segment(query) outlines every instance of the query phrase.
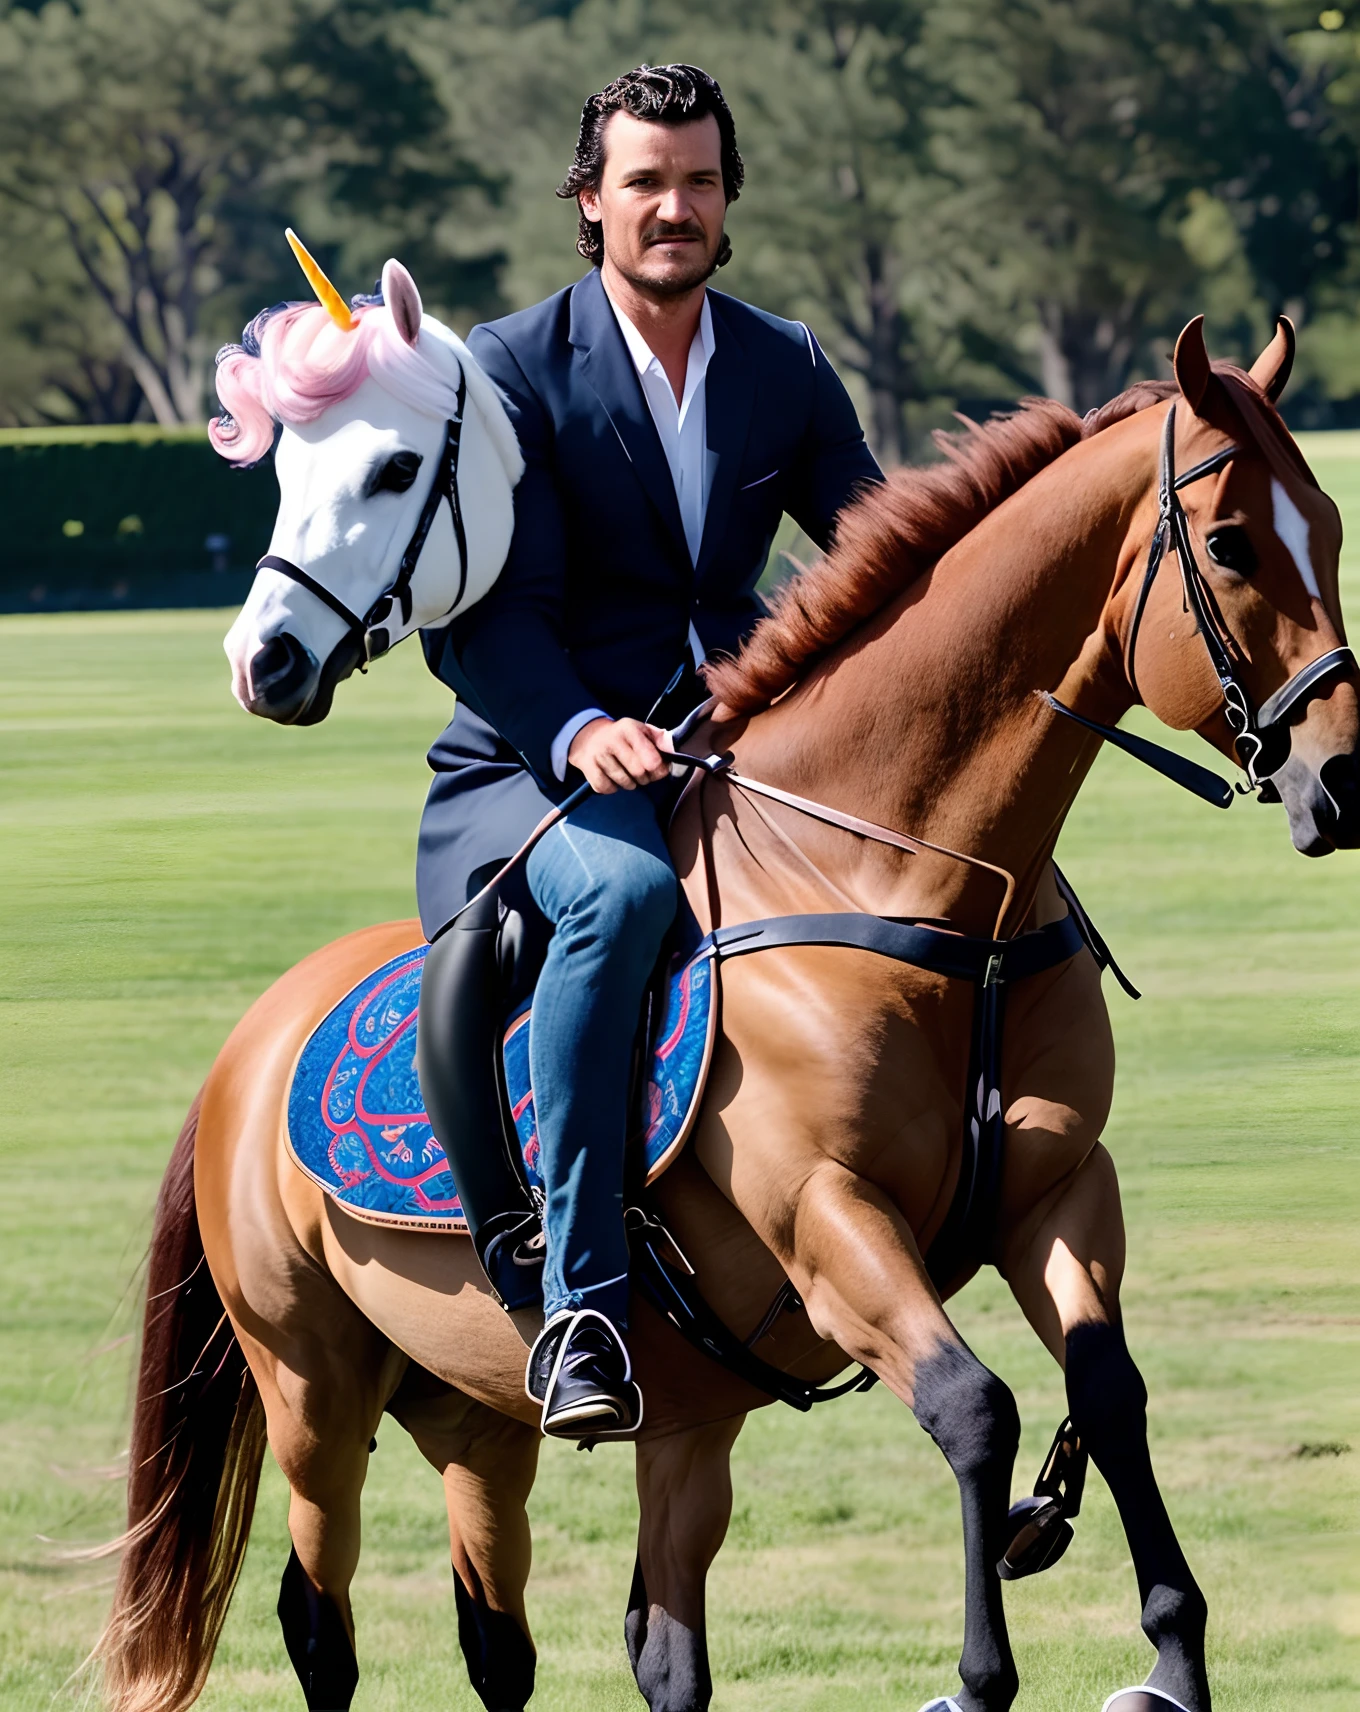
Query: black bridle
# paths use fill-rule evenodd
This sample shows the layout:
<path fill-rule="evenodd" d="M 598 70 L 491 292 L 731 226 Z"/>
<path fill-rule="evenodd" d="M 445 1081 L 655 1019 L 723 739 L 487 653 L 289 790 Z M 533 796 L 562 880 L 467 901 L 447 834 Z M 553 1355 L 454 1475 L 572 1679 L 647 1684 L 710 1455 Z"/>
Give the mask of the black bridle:
<path fill-rule="evenodd" d="M 1129 682 L 1141 701 L 1135 670 L 1135 655 L 1140 626 L 1151 590 L 1168 550 L 1174 551 L 1180 570 L 1186 611 L 1193 613 L 1218 681 L 1237 756 L 1252 789 L 1258 788 L 1285 763 L 1289 753 L 1288 716 L 1321 682 L 1340 671 L 1357 670 L 1357 659 L 1349 646 L 1334 647 L 1303 667 L 1257 708 L 1243 683 L 1233 656 L 1235 643 L 1195 557 L 1188 518 L 1178 495 L 1183 488 L 1224 468 L 1243 449 L 1233 443 L 1177 475 L 1174 450 L 1176 407 L 1173 402 L 1165 419 L 1159 466 L 1159 518 L 1133 614 L 1124 658 Z M 1078 715 L 1050 694 L 1045 697 L 1051 707 L 1104 736 L 1218 806 L 1228 807 L 1232 796 L 1220 778 L 1156 746 Z"/>
<path fill-rule="evenodd" d="M 355 613 L 331 590 L 300 567 L 275 554 L 267 554 L 258 561 L 256 569 L 275 569 L 312 593 L 341 618 L 346 626 L 346 639 L 357 639 L 364 665 L 386 653 L 392 644 L 387 622 L 394 608 L 400 608 L 402 628 L 410 624 L 412 613 L 411 582 L 441 501 L 448 500 L 459 559 L 458 588 L 444 618 L 453 613 L 461 602 L 467 583 L 467 540 L 459 493 L 458 472 L 466 394 L 466 377 L 460 374 L 455 417 L 446 422 L 443 441 L 427 496 L 392 582 L 378 595 L 362 618 Z"/>

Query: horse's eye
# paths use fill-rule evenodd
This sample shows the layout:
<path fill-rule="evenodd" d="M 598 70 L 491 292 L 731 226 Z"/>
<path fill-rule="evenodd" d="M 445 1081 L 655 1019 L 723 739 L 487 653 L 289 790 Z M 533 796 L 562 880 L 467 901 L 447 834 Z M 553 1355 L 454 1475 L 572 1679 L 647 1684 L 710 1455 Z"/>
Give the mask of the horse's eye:
<path fill-rule="evenodd" d="M 1210 558 L 1217 564 L 1242 576 L 1250 576 L 1257 569 L 1258 561 L 1255 548 L 1245 528 L 1240 525 L 1224 525 L 1210 531 L 1206 538 L 1206 545 Z"/>
<path fill-rule="evenodd" d="M 412 451 L 404 450 L 396 453 L 382 464 L 370 480 L 369 494 L 382 492 L 405 493 L 412 486 L 422 462 L 421 455 Z"/>

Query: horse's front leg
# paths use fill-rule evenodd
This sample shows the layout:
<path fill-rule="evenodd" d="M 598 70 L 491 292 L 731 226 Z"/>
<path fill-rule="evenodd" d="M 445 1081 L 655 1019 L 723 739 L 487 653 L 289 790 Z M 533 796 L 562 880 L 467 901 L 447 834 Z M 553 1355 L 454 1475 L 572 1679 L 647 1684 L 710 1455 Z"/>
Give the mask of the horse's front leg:
<path fill-rule="evenodd" d="M 712 1693 L 705 1626 L 705 1584 L 707 1572 L 725 1536 L 731 1513 L 730 1452 L 745 1418 L 740 1415 L 714 1423 L 681 1429 L 637 1442 L 636 1465 L 640 1512 L 638 1554 L 626 1623 L 628 1653 L 638 1685 L 651 1712 L 707 1712 Z"/>
<path fill-rule="evenodd" d="M 958 1482 L 963 1518 L 966 1568 L 964 1645 L 958 1669 L 963 1686 L 955 1701 L 962 1712 L 1006 1712 L 1018 1692 L 1018 1679 L 1007 1633 L 997 1566 L 1004 1550 L 1012 1470 L 1019 1439 L 1019 1417 L 1010 1389 L 973 1355 L 947 1317 L 920 1258 L 911 1231 L 898 1209 L 879 1188 L 838 1164 L 826 1160 L 808 1172 L 784 1229 L 792 1240 L 780 1254 L 778 1226 L 767 1235 L 803 1299 L 815 1330 L 873 1370 L 910 1408 L 944 1454 Z"/>
<path fill-rule="evenodd" d="M 1165 1712 L 1167 1695 L 1186 1712 L 1211 1712 L 1205 1661 L 1206 1603 L 1186 1561 L 1156 1483 L 1147 1442 L 1146 1388 L 1126 1346 L 1119 1311 L 1119 1290 L 1124 1264 L 1125 1238 L 1116 1172 L 1108 1151 L 1098 1144 L 1080 1165 L 1004 1243 L 1003 1266 L 1019 1305 L 1065 1371 L 1069 1410 L 1079 1436 L 1109 1486 L 1124 1525 L 1138 1581 L 1144 1632 L 1157 1650 L 1157 1662 L 1145 1685 L 1158 1691 L 1156 1698 L 1133 1690 L 1114 1699 L 1110 1712 Z"/>

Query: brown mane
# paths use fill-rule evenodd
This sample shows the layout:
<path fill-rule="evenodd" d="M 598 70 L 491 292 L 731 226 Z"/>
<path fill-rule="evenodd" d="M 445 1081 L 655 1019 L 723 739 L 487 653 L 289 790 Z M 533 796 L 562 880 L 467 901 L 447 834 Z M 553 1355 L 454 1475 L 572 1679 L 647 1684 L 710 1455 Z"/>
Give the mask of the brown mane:
<path fill-rule="evenodd" d="M 982 425 L 967 423 L 962 432 L 935 434 L 944 461 L 921 467 L 902 467 L 890 473 L 883 484 L 868 488 L 841 514 L 832 546 L 823 560 L 789 578 L 771 598 L 769 615 L 758 624 L 738 658 L 714 662 L 705 671 L 710 690 L 734 713 L 751 714 L 767 706 L 969 533 L 988 513 L 1076 443 L 1177 392 L 1174 382 L 1142 381 L 1084 419 L 1057 401 L 1034 398 Z"/>

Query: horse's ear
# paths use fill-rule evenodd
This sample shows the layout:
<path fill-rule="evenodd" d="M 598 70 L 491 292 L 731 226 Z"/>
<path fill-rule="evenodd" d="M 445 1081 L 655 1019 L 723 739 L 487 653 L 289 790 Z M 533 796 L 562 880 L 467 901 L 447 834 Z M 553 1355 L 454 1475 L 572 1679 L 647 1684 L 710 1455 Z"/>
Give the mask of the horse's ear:
<path fill-rule="evenodd" d="M 1277 320 L 1276 331 L 1270 343 L 1257 358 L 1250 371 L 1251 378 L 1259 384 L 1272 404 L 1282 395 L 1291 373 L 1296 349 L 1296 337 L 1293 322 L 1282 314 Z"/>
<path fill-rule="evenodd" d="M 1204 339 L 1203 316 L 1196 316 L 1183 330 L 1176 344 L 1173 360 L 1175 378 L 1185 399 L 1197 417 L 1229 433 L 1236 433 L 1240 424 L 1226 387 L 1212 369 Z"/>
<path fill-rule="evenodd" d="M 1204 337 L 1204 317 L 1200 315 L 1191 320 L 1182 331 L 1176 343 L 1173 359 L 1173 369 L 1178 386 L 1193 411 L 1198 414 L 1213 377 Z"/>
<path fill-rule="evenodd" d="M 383 298 L 403 339 L 413 347 L 418 339 L 423 311 L 420 295 L 412 276 L 399 261 L 389 258 L 382 270 L 382 288 Z"/>

